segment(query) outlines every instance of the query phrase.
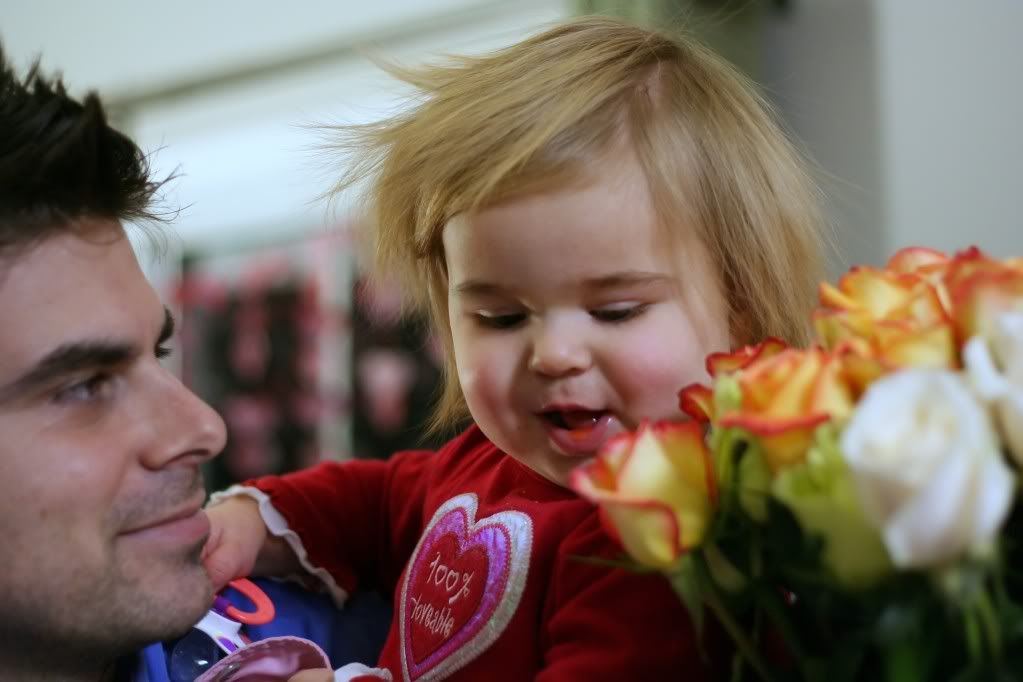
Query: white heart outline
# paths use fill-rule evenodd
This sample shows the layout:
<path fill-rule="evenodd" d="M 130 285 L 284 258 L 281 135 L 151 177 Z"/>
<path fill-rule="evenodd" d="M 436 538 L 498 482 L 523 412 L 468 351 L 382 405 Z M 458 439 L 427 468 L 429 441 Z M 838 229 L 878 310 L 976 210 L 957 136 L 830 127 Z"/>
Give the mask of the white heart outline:
<path fill-rule="evenodd" d="M 517 608 L 526 583 L 532 544 L 532 522 L 529 516 L 521 512 L 506 509 L 477 522 L 478 498 L 473 492 L 452 497 L 438 508 L 422 534 L 407 564 L 402 586 L 399 619 L 399 644 L 401 655 L 403 679 L 407 682 L 413 681 L 407 656 L 410 645 L 406 647 L 406 617 L 407 594 L 411 573 L 421 549 L 441 519 L 454 510 L 462 510 L 467 515 L 466 538 L 472 537 L 478 530 L 495 525 L 502 526 L 507 530 L 510 543 L 508 555 L 508 577 L 505 590 L 486 626 L 482 628 L 464 644 L 415 680 L 425 682 L 443 679 L 465 666 L 483 652 L 501 635 Z"/>

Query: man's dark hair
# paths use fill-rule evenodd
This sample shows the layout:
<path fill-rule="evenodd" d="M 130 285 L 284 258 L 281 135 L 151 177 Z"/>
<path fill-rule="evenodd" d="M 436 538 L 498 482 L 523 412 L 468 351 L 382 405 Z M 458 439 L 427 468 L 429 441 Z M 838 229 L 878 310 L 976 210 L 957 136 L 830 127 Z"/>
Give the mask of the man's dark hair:
<path fill-rule="evenodd" d="M 101 101 L 93 91 L 79 101 L 68 95 L 60 77 L 47 78 L 42 75 L 37 61 L 21 79 L 6 59 L 0 44 L 0 255 L 29 246 L 62 231 L 78 231 L 80 220 L 94 218 L 118 220 L 158 220 L 151 207 L 154 194 L 161 184 L 152 180 L 146 156 L 133 141 L 109 125 Z"/>

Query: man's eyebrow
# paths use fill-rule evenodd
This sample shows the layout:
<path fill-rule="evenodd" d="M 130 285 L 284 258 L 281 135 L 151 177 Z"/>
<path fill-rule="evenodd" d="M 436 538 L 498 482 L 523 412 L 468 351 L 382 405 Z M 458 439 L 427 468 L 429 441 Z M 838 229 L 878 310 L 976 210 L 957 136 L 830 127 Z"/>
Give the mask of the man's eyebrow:
<path fill-rule="evenodd" d="M 40 359 L 33 367 L 16 379 L 0 388 L 0 403 L 5 403 L 31 392 L 38 387 L 45 386 L 63 377 L 85 370 L 117 367 L 126 363 L 139 355 L 141 349 L 130 343 L 108 340 L 97 340 L 68 343 L 61 345 Z M 168 341 L 174 333 L 175 321 L 169 309 L 165 307 L 163 321 L 156 345 L 160 346 Z"/>
<path fill-rule="evenodd" d="M 138 355 L 139 351 L 133 344 L 114 341 L 97 340 L 93 341 L 77 342 L 61 345 L 43 357 L 26 372 L 16 379 L 0 388 L 0 403 L 8 402 L 63 377 L 83 370 L 116 367 L 129 361 Z"/>

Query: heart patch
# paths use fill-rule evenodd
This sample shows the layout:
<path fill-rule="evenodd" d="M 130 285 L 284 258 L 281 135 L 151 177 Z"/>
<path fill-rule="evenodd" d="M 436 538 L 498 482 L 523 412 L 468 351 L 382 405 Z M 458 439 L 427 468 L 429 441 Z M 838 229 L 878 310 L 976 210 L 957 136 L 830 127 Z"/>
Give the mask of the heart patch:
<path fill-rule="evenodd" d="M 403 671 L 406 682 L 443 679 L 478 656 L 499 637 L 515 612 L 525 585 L 532 542 L 532 524 L 528 515 L 515 511 L 505 511 L 477 521 L 478 500 L 475 494 L 463 494 L 448 500 L 436 512 L 424 532 L 412 556 L 403 582 L 399 617 Z"/>

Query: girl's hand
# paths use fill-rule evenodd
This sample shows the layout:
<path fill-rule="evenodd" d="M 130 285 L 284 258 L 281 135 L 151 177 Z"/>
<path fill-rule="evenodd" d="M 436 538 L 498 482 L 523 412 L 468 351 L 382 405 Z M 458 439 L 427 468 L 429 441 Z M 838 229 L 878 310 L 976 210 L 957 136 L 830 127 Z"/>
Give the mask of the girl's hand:
<path fill-rule="evenodd" d="M 250 497 L 240 495 L 228 499 L 205 510 L 211 525 L 210 533 L 201 556 L 202 562 L 213 584 L 214 592 L 218 592 L 231 579 L 250 576 L 262 549 L 268 540 L 268 532 L 258 509 L 258 503 Z"/>

